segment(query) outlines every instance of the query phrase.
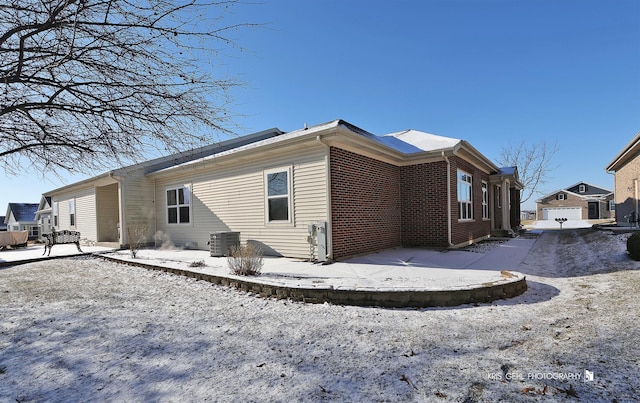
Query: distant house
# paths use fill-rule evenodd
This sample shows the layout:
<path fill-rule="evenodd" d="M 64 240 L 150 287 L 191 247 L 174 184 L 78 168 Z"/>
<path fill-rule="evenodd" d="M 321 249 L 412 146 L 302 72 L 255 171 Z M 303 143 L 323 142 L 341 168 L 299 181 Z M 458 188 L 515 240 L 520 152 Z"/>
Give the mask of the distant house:
<path fill-rule="evenodd" d="M 52 232 L 51 215 L 52 211 L 51 206 L 51 198 L 42 196 L 35 215 L 35 217 L 40 235 L 44 234 L 48 234 Z"/>
<path fill-rule="evenodd" d="M 640 131 L 622 149 L 605 168 L 607 172 L 614 174 L 615 206 L 615 218 L 618 223 L 626 223 L 630 219 L 632 214 L 637 218 L 639 214 L 640 187 L 639 183 L 640 179 Z"/>
<path fill-rule="evenodd" d="M 23 203 L 9 203 L 4 221 L 7 226 L 7 231 L 29 231 L 28 239 L 35 239 L 39 236 L 38 227 L 35 218 L 35 214 L 39 204 Z"/>
<path fill-rule="evenodd" d="M 148 242 L 169 238 L 175 244 L 207 249 L 212 232 L 240 232 L 241 241 L 258 243 L 266 253 L 285 256 L 329 260 L 400 246 L 415 247 L 427 246 L 456 247 L 484 239 L 495 233 L 512 233 L 520 224 L 520 184 L 516 167 L 499 168 L 466 141 L 410 130 L 378 136 L 342 120 L 335 121 L 286 133 L 276 129 L 236 138 L 214 145 L 113 170 L 99 176 L 44 193 L 51 201 L 52 226 L 57 229 L 74 229 L 90 240 L 128 242 L 139 233 Z"/>
<path fill-rule="evenodd" d="M 580 182 L 566 188 L 558 190 L 547 195 L 536 201 L 537 210 L 536 213 L 538 220 L 554 220 L 557 218 L 566 218 L 570 220 L 580 220 L 603 219 L 613 218 L 615 209 L 613 200 L 614 196 L 612 191 L 584 182 Z"/>

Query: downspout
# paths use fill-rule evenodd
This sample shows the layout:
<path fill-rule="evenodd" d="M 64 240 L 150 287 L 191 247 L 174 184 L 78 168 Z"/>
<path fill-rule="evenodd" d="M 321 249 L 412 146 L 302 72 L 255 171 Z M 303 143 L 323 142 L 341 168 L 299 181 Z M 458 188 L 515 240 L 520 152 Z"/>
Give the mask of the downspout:
<path fill-rule="evenodd" d="M 613 175 L 614 183 L 614 195 L 613 199 L 614 205 L 615 211 L 614 209 L 613 217 L 611 217 L 611 210 L 609 210 L 609 218 L 613 218 L 616 222 L 617 223 L 618 222 L 617 213 L 617 193 L 616 191 L 617 187 L 615 171 L 604 170 L 608 174 L 609 174 Z M 605 201 L 608 205 L 609 201 L 608 200 L 607 202 L 605 197 Z"/>
<path fill-rule="evenodd" d="M 321 135 L 316 135 L 316 141 L 326 149 L 325 160 L 327 170 L 326 187 L 326 200 L 327 222 L 327 261 L 333 261 L 333 253 L 332 230 L 332 220 L 331 197 L 331 175 L 330 152 L 330 146 L 324 142 Z"/>
<path fill-rule="evenodd" d="M 446 155 L 444 151 L 442 151 L 442 156 L 447 165 L 447 239 L 449 247 L 453 247 L 452 238 L 452 226 L 451 222 L 452 218 L 451 193 L 451 165 L 450 161 Z"/>

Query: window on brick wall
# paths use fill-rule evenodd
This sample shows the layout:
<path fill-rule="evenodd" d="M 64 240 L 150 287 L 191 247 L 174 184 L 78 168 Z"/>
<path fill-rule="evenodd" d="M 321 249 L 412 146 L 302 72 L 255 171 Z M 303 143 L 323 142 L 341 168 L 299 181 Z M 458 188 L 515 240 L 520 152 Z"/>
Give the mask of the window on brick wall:
<path fill-rule="evenodd" d="M 473 194 L 472 189 L 472 176 L 465 172 L 459 170 L 457 174 L 457 190 L 458 200 L 459 220 L 473 220 L 473 205 L 472 198 Z"/>
<path fill-rule="evenodd" d="M 483 181 L 482 184 L 482 218 L 485 219 L 489 219 L 489 200 L 488 185 L 487 183 Z"/>
<path fill-rule="evenodd" d="M 266 191 L 265 198 L 265 203 L 267 222 L 272 223 L 291 223 L 291 170 L 290 168 L 265 171 L 265 187 Z"/>

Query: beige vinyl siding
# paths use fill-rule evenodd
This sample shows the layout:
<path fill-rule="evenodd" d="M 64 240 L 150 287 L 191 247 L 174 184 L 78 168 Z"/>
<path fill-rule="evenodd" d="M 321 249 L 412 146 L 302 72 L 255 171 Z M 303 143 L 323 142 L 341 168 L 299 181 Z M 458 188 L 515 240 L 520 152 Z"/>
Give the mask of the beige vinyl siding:
<path fill-rule="evenodd" d="M 118 242 L 118 234 L 117 229 L 119 218 L 119 208 L 118 185 L 117 183 L 106 186 L 98 187 L 96 188 L 97 222 L 97 240 L 101 242 Z"/>
<path fill-rule="evenodd" d="M 56 230 L 69 230 L 80 231 L 82 239 L 87 239 L 95 241 L 97 237 L 96 218 L 96 208 L 95 187 L 90 187 L 53 197 L 52 202 L 58 202 L 59 224 Z M 72 227 L 70 224 L 69 207 L 69 200 L 75 199 L 75 217 L 76 225 Z"/>
<path fill-rule="evenodd" d="M 122 182 L 121 186 L 125 197 L 123 209 L 125 216 L 124 221 L 126 226 L 123 230 L 126 241 L 128 244 L 128 229 L 134 233 L 141 229 L 146 230 L 146 241 L 152 241 L 155 230 L 154 199 L 154 182 L 143 176 L 142 172 L 138 172 L 134 174 L 128 174 L 126 180 Z"/>
<path fill-rule="evenodd" d="M 184 173 L 156 180 L 157 229 L 167 235 L 174 244 L 181 245 L 196 241 L 199 249 L 207 249 L 211 231 L 237 231 L 241 233 L 241 239 L 243 243 L 249 240 L 260 243 L 267 253 L 271 253 L 294 257 L 308 257 L 309 250 L 307 240 L 308 224 L 327 220 L 327 183 L 326 152 L 324 147 L 315 147 L 310 150 L 239 164 L 227 165 L 212 165 L 208 168 L 189 175 Z M 265 170 L 280 169 L 292 171 L 292 188 L 290 192 L 292 199 L 293 211 L 291 223 L 267 223 L 265 217 Z M 189 185 L 192 191 L 191 210 L 191 223 L 167 225 L 166 200 L 166 189 L 183 185 Z"/>

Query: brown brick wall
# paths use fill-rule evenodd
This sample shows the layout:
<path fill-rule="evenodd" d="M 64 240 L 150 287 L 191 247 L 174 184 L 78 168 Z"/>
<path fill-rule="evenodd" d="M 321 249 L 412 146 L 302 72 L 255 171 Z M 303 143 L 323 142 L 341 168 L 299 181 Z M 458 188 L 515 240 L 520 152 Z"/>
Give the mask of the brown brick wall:
<path fill-rule="evenodd" d="M 455 245 L 465 243 L 491 234 L 491 221 L 482 219 L 482 182 L 484 181 L 489 185 L 489 175 L 472 166 L 465 161 L 456 157 L 450 158 L 451 164 L 452 208 L 452 243 Z M 458 220 L 457 185 L 457 173 L 458 169 L 472 175 L 473 207 L 473 220 Z"/>
<path fill-rule="evenodd" d="M 402 225 L 402 245 L 408 247 L 417 246 L 448 246 L 447 205 L 447 166 L 446 161 L 407 166 L 401 167 Z"/>
<path fill-rule="evenodd" d="M 411 247 L 448 247 L 447 202 L 447 165 L 446 161 L 399 167 L 341 149 L 332 147 L 330 155 L 331 171 L 331 194 L 333 255 L 335 259 L 400 246 Z M 452 244 L 460 244 L 489 235 L 491 231 L 491 221 L 482 218 L 482 181 L 489 183 L 489 175 L 458 158 L 452 156 L 450 177 L 452 208 Z M 473 176 L 473 204 L 474 220 L 458 221 L 457 192 L 457 171 L 458 167 Z"/>
<path fill-rule="evenodd" d="M 336 259 L 347 256 L 369 252 L 401 245 L 400 168 L 390 164 L 337 148 L 332 147 L 330 152 L 331 176 L 331 200 L 333 255 Z"/>
<path fill-rule="evenodd" d="M 615 215 L 616 221 L 619 223 L 625 223 L 628 221 L 623 217 L 635 211 L 636 207 L 635 180 L 637 180 L 640 187 L 640 155 L 636 155 L 634 158 L 615 173 L 615 184 L 614 188 L 616 208 Z M 637 190 L 640 196 L 640 189 Z"/>

